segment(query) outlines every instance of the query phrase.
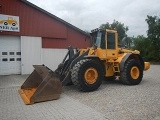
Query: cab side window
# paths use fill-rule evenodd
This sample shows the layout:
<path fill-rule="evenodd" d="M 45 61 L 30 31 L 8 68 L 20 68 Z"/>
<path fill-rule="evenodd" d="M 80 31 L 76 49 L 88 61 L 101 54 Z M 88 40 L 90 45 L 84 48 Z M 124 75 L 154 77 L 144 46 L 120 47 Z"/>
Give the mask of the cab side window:
<path fill-rule="evenodd" d="M 115 33 L 107 33 L 107 49 L 115 49 Z"/>

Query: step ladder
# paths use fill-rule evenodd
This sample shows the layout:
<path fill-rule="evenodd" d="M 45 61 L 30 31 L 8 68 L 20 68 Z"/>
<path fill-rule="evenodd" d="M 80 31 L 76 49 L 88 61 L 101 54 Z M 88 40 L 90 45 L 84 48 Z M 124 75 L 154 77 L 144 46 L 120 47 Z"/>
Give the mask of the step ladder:
<path fill-rule="evenodd" d="M 115 79 L 119 80 L 120 76 L 120 70 L 119 63 L 115 62 L 113 62 L 113 70 L 115 74 Z"/>
<path fill-rule="evenodd" d="M 119 64 L 115 62 L 113 62 L 113 71 L 116 73 L 120 73 L 120 71 Z"/>

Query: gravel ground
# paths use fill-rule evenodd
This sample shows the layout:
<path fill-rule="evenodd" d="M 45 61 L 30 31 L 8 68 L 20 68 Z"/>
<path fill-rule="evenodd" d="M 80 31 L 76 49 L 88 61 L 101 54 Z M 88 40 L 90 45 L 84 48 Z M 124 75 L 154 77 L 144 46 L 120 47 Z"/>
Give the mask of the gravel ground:
<path fill-rule="evenodd" d="M 39 118 L 33 114 L 35 113 L 41 115 L 42 120 L 44 118 L 49 120 L 52 119 L 57 118 L 57 120 L 60 118 L 64 120 L 77 119 L 76 114 L 79 116 L 79 120 L 83 116 L 82 114 L 90 119 L 95 118 L 95 119 L 100 118 L 99 120 L 103 119 L 112 120 L 160 120 L 160 65 L 151 65 L 151 67 L 148 71 L 144 72 L 144 76 L 142 81 L 139 85 L 133 86 L 122 85 L 119 81 L 104 81 L 100 88 L 96 91 L 92 92 L 85 92 L 85 93 L 78 91 L 75 86 L 67 86 L 63 87 L 63 92 L 59 100 L 40 103 L 37 103 L 32 106 L 26 107 L 23 103 L 17 91 L 21 85 L 28 76 L 26 75 L 20 76 L 22 75 L 0 76 L 0 118 L 6 120 L 12 119 L 16 120 L 23 119 L 23 115 L 30 114 L 32 115 L 24 118 L 29 119 L 37 119 Z M 76 111 L 80 111 L 80 114 L 76 113 L 75 107 L 80 108 Z M 16 113 L 12 113 L 14 109 L 18 111 Z M 53 113 L 53 109 L 57 113 L 55 114 Z M 67 115 L 73 113 L 74 116 Z M 38 112 L 34 110 L 42 110 Z M 86 115 L 86 111 L 83 110 L 88 110 Z M 92 117 L 90 116 L 96 114 Z M 101 118 L 97 116 L 102 116 Z M 18 114 L 21 113 L 21 115 Z M 66 100 L 66 105 L 65 103 Z"/>
<path fill-rule="evenodd" d="M 139 85 L 133 86 L 122 85 L 120 82 L 116 81 L 104 81 L 100 88 L 96 91 L 88 93 L 85 93 L 79 92 L 75 86 L 65 86 L 63 90 L 64 93 L 68 96 L 69 96 L 90 107 L 105 115 L 106 118 L 113 120 L 160 120 L 160 65 L 151 65 L 151 68 L 147 71 L 144 72 L 143 79 L 141 83 Z"/>

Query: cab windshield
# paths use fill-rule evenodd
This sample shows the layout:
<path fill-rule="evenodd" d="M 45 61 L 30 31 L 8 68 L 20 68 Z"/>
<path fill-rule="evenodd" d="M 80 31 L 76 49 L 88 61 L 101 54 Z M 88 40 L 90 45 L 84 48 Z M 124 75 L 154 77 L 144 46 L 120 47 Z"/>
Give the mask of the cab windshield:
<path fill-rule="evenodd" d="M 104 46 L 106 46 L 105 41 L 105 31 L 98 31 L 96 32 L 95 32 L 91 34 L 92 36 L 92 45 L 94 45 L 103 49 L 107 48 Z"/>

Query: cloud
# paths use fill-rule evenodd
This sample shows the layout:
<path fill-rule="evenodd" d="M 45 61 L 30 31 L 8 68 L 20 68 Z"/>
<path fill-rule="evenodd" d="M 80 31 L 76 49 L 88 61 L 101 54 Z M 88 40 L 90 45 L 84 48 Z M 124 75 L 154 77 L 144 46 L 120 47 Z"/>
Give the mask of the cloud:
<path fill-rule="evenodd" d="M 145 21 L 148 15 L 155 16 L 153 15 L 159 16 L 160 7 L 160 3 L 159 0 L 136 0 L 132 1 L 126 0 L 97 0 L 59 0 L 55 1 L 51 0 L 45 0 L 45 4 L 44 5 L 44 0 L 27 0 L 34 4 L 44 9 L 60 18 L 81 29 L 89 31 L 100 26 L 100 25 L 105 23 L 107 22 L 112 23 L 114 19 L 124 24 L 129 27 L 128 36 L 146 35 L 147 28 L 147 24 Z"/>

